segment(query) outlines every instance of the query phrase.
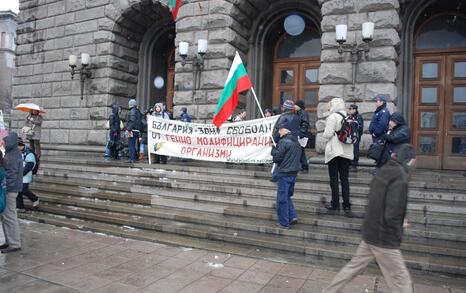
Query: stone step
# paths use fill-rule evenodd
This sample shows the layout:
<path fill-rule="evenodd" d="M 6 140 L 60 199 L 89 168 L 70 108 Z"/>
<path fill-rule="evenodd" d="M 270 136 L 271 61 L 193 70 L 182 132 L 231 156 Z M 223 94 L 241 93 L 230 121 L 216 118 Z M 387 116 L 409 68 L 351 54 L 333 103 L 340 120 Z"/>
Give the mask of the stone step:
<path fill-rule="evenodd" d="M 354 225 L 359 226 L 359 230 L 351 230 L 337 225 L 338 221 L 332 220 L 333 226 L 318 225 L 314 224 L 317 219 L 305 215 L 300 218 L 300 224 L 294 226 L 292 230 L 279 229 L 275 227 L 276 219 L 257 219 L 240 217 L 202 211 L 188 210 L 180 208 L 154 207 L 104 201 L 98 201 L 57 194 L 46 194 L 38 193 L 42 201 L 58 205 L 65 205 L 80 208 L 88 208 L 141 216 L 146 216 L 191 223 L 227 228 L 234 228 L 239 230 L 254 231 L 258 233 L 280 234 L 301 239 L 312 239 L 325 242 L 330 240 L 341 243 L 357 245 L 360 240 L 359 234 L 360 225 L 357 221 L 352 221 Z M 463 246 L 466 239 L 458 239 L 459 231 L 450 231 L 446 233 L 442 231 L 429 231 L 429 237 L 425 236 L 425 231 L 412 227 L 405 232 L 404 249 L 413 253 L 422 253 L 466 257 L 466 250 L 456 249 Z M 446 239 L 452 241 L 440 241 L 436 239 Z M 318 219 L 320 222 L 326 220 Z"/>
<path fill-rule="evenodd" d="M 223 176 L 215 174 L 194 173 L 190 173 L 180 170 L 147 169 L 127 168 L 125 171 L 125 175 L 137 178 L 158 179 L 163 178 L 193 182 L 206 183 L 231 184 L 235 186 L 252 187 L 259 189 L 275 190 L 275 184 L 268 181 L 269 177 L 241 178 L 233 178 L 230 176 Z M 461 193 L 447 192 L 436 190 L 423 190 L 412 189 L 410 192 L 410 199 L 418 199 L 432 203 L 442 203 L 446 201 L 452 201 L 455 203 L 466 203 L 466 193 Z M 61 174 L 69 174 L 70 171 L 75 171 L 85 172 L 89 174 L 102 174 L 103 169 L 101 167 L 89 166 L 70 166 L 59 164 L 46 164 L 41 173 L 46 175 Z M 301 190 L 304 194 L 308 191 L 314 192 L 330 193 L 330 188 L 328 182 L 328 176 L 311 182 L 300 180 L 296 187 L 298 194 Z M 358 184 L 352 182 L 351 191 L 353 198 L 361 196 L 365 199 L 370 187 L 363 184 Z M 119 177 L 112 177 L 116 179 L 120 178 L 122 169 L 116 168 L 107 168 L 105 171 L 106 176 L 113 175 Z"/>
<path fill-rule="evenodd" d="M 205 177 L 202 182 L 194 181 L 197 175 L 187 174 L 180 174 L 173 178 L 169 177 L 172 172 L 159 171 L 162 176 L 154 178 L 152 173 L 147 172 L 146 177 L 125 175 L 108 175 L 107 173 L 75 172 L 66 170 L 62 171 L 56 170 L 45 170 L 42 174 L 47 176 L 39 177 L 35 180 L 40 182 L 46 177 L 54 177 L 90 181 L 109 182 L 113 185 L 118 184 L 115 182 L 124 182 L 132 186 L 134 192 L 139 185 L 150 189 L 154 186 L 163 187 L 167 187 L 179 190 L 190 190 L 200 192 L 212 192 L 229 194 L 233 196 L 249 199 L 259 196 L 267 197 L 271 200 L 275 200 L 276 187 L 270 182 L 264 182 L 260 180 L 255 180 L 255 187 L 237 182 L 233 185 L 229 185 L 222 181 L 218 184 L 214 184 L 216 177 L 210 176 L 211 180 L 209 183 Z M 416 191 L 410 192 L 410 200 L 407 209 L 419 211 L 425 214 L 435 212 L 453 214 L 466 215 L 466 203 L 443 200 L 430 200 L 420 199 L 416 197 Z M 328 184 L 310 184 L 306 191 L 297 186 L 295 196 L 296 200 L 308 200 L 316 202 L 320 202 L 322 197 L 329 198 Z M 364 207 L 367 201 L 364 194 L 352 193 L 352 202 L 354 206 L 358 205 Z M 81 182 L 74 181 L 77 185 Z"/>
<path fill-rule="evenodd" d="M 199 196 L 190 192 L 183 192 L 166 189 L 151 189 L 154 199 L 151 201 L 153 205 L 176 208 L 184 208 L 190 210 L 203 211 L 247 217 L 258 219 L 276 219 L 275 212 L 274 201 L 270 200 L 267 208 L 245 206 L 243 201 L 239 199 L 236 201 L 230 197 L 210 195 L 203 193 Z M 74 196 L 96 201 L 108 200 L 138 203 L 144 205 L 148 204 L 147 199 L 148 195 L 131 192 L 115 192 L 103 191 L 98 188 L 90 187 L 92 188 L 57 185 L 51 183 L 47 184 L 34 183 L 33 190 L 46 194 L 65 194 L 70 196 Z M 455 233 L 460 236 L 464 231 L 464 222 L 460 220 L 456 220 L 451 217 L 445 218 L 430 216 L 427 220 L 422 216 L 411 213 L 408 216 L 411 226 L 424 233 L 435 231 L 445 231 L 445 226 L 449 226 L 448 228 L 449 234 Z M 314 207 L 307 205 L 302 206 L 300 201 L 296 201 L 296 206 L 301 215 L 308 215 L 313 217 L 307 223 L 312 225 L 323 224 L 327 227 L 336 227 L 355 230 L 360 230 L 361 220 L 356 218 L 350 219 L 343 217 L 337 217 L 339 221 L 338 225 L 330 222 L 321 221 L 322 217 L 327 217 L 321 206 Z M 442 239 L 451 239 L 450 235 L 446 238 L 439 237 Z M 126 200 L 131 198 L 136 200 Z M 331 218 L 336 218 L 332 214 Z"/>
<path fill-rule="evenodd" d="M 347 244 L 340 244 L 331 240 L 327 243 L 323 244 L 306 239 L 298 239 L 295 237 L 291 237 L 281 234 L 280 236 L 261 233 L 214 227 L 174 221 L 170 221 L 144 216 L 137 216 L 114 212 L 106 212 L 93 209 L 83 209 L 72 206 L 60 206 L 44 204 L 40 206 L 41 211 L 52 214 L 68 217 L 74 217 L 85 220 L 97 221 L 111 224 L 122 225 L 138 229 L 154 230 L 161 232 L 167 232 L 185 236 L 202 238 L 212 240 L 218 240 L 233 243 L 246 244 L 299 254 L 311 255 L 317 257 L 322 257 L 330 259 L 342 259 L 347 260 L 351 258 L 355 248 Z M 466 276 L 466 271 L 463 258 L 453 257 L 448 257 L 422 256 L 407 254 L 405 257 L 408 267 L 412 269 L 423 270 L 440 273 Z"/>
<path fill-rule="evenodd" d="M 166 165 L 150 165 L 146 163 L 127 164 L 121 161 L 106 161 L 99 157 L 93 159 L 70 157 L 45 157 L 42 162 L 46 162 L 71 165 L 71 164 L 99 166 L 104 168 L 113 167 L 132 169 L 153 169 L 176 170 L 181 171 L 214 174 L 234 175 L 236 177 L 259 177 L 270 178 L 270 166 L 262 166 L 242 164 L 230 164 L 210 162 L 194 161 L 183 162 L 176 160 L 172 160 Z M 456 190 L 460 193 L 465 193 L 466 187 L 466 181 L 462 172 L 456 171 L 443 171 L 417 170 L 414 175 L 410 183 L 410 188 L 431 189 L 438 189 L 451 192 Z M 328 178 L 327 167 L 324 165 L 316 165 L 312 167 L 310 174 L 301 174 L 298 180 L 304 180 L 316 175 L 327 182 Z M 372 168 L 363 168 L 359 173 L 350 173 L 351 182 L 370 183 L 371 177 L 366 171 Z"/>

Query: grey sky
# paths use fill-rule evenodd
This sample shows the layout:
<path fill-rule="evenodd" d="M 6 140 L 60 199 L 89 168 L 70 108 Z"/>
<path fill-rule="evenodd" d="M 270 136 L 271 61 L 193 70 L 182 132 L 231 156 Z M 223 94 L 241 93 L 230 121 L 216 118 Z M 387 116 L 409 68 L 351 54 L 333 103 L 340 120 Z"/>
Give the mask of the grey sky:
<path fill-rule="evenodd" d="M 18 13 L 19 11 L 19 0 L 0 0 L 0 11 L 8 10 L 12 10 L 13 12 Z"/>

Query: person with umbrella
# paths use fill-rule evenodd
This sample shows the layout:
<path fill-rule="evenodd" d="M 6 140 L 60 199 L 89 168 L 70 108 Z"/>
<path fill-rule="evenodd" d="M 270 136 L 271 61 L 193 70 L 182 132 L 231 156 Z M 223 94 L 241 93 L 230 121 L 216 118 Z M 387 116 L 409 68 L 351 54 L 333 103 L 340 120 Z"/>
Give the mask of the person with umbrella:
<path fill-rule="evenodd" d="M 24 112 L 28 112 L 25 125 L 22 129 L 23 133 L 29 141 L 30 145 L 30 149 L 36 154 L 39 159 L 41 155 L 40 141 L 41 133 L 41 127 L 43 120 L 41 113 L 45 112 L 39 108 L 39 106 L 33 103 L 27 103 L 21 104 L 14 108 Z"/>

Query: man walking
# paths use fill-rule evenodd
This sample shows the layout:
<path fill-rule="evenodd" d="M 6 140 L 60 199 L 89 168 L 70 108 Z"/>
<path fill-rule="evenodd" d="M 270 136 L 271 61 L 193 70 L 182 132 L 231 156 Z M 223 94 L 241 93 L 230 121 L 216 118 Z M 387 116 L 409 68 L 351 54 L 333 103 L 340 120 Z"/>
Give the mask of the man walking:
<path fill-rule="evenodd" d="M 18 212 L 24 212 L 25 210 L 24 205 L 23 196 L 27 196 L 32 203 L 33 208 L 37 207 L 39 203 L 39 199 L 29 188 L 29 184 L 32 183 L 33 177 L 33 170 L 36 165 L 36 157 L 27 147 L 21 139 L 18 143 L 18 148 L 22 155 L 23 163 L 23 180 L 22 191 L 18 193 L 16 200 L 16 206 Z"/>
<path fill-rule="evenodd" d="M 290 225 L 297 223 L 297 215 L 292 200 L 297 174 L 299 172 L 300 168 L 301 146 L 300 146 L 296 136 L 291 133 L 291 127 L 288 121 L 284 121 L 278 126 L 279 130 L 278 131 L 281 138 L 276 147 L 272 148 L 271 154 L 273 157 L 273 162 L 277 164 L 277 172 L 278 181 L 276 207 L 279 224 L 282 228 L 289 229 Z"/>
<path fill-rule="evenodd" d="M 23 163 L 21 154 L 17 147 L 18 135 L 14 132 L 12 132 L 4 138 L 5 148 L 4 167 L 6 174 L 7 191 L 6 206 L 4 212 L 1 214 L 2 226 L 5 237 L 5 243 L 0 246 L 1 253 L 8 253 L 17 251 L 21 249 L 20 233 L 18 220 L 16 210 L 16 199 L 18 192 L 22 191 L 23 167 Z"/>
<path fill-rule="evenodd" d="M 359 150 L 360 142 L 362 137 L 364 126 L 364 121 L 363 117 L 359 114 L 358 110 L 358 106 L 355 104 L 350 104 L 348 114 L 354 118 L 358 123 L 358 139 L 357 143 L 353 144 L 353 153 L 354 157 L 352 161 L 351 162 L 351 166 L 350 171 L 355 172 L 357 172 L 357 168 L 358 164 L 360 151 Z"/>
<path fill-rule="evenodd" d="M 413 289 L 411 278 L 399 249 L 403 231 L 403 224 L 406 212 L 408 195 L 408 181 L 416 163 L 414 146 L 407 144 L 403 144 L 393 152 L 390 161 L 386 163 L 374 177 L 371 183 L 365 217 L 362 229 L 362 240 L 353 258 L 335 277 L 329 286 L 322 291 L 327 293 L 338 292 L 371 262 L 374 258 L 378 264 L 391 292 L 412 293 Z"/>
<path fill-rule="evenodd" d="M 372 117 L 369 127 L 369 133 L 371 134 L 373 142 L 379 142 L 383 139 L 383 135 L 387 132 L 389 122 L 390 114 L 386 106 L 387 97 L 383 95 L 377 95 L 375 99 L 376 101 L 376 109 Z"/>

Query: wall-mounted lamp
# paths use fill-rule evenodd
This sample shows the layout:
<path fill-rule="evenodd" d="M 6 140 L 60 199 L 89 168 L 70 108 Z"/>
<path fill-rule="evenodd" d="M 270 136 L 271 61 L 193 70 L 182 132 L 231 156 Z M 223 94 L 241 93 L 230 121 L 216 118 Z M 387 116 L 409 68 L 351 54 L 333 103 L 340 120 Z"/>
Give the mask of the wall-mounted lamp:
<path fill-rule="evenodd" d="M 81 94 L 81 99 L 83 99 L 84 83 L 85 79 L 91 78 L 91 72 L 89 68 L 88 68 L 90 61 L 90 55 L 86 53 L 82 53 L 81 56 L 81 68 L 76 70 L 77 62 L 77 56 L 75 55 L 69 55 L 69 65 L 71 68 L 71 78 L 74 79 L 74 76 L 78 71 L 80 76 Z"/>
<path fill-rule="evenodd" d="M 193 68 L 193 91 L 200 88 L 200 77 L 201 73 L 204 68 L 204 55 L 206 54 L 208 46 L 208 41 L 204 39 L 199 39 L 197 47 L 197 55 L 193 56 L 191 61 L 187 61 L 188 57 L 189 47 L 189 42 L 179 42 L 179 54 L 182 59 L 181 63 L 183 67 L 187 64 L 192 64 Z"/>
<path fill-rule="evenodd" d="M 342 24 L 336 25 L 336 42 L 339 44 L 338 51 L 341 55 L 342 53 L 347 52 L 351 54 L 352 72 L 352 90 L 354 94 L 355 86 L 357 69 L 357 65 L 359 61 L 365 60 L 370 49 L 369 44 L 373 40 L 374 32 L 374 23 L 370 22 L 366 22 L 362 24 L 362 39 L 364 43 L 358 45 L 357 43 L 352 44 L 344 46 L 343 45 L 347 40 L 347 24 Z M 363 52 L 365 54 L 359 54 Z"/>

